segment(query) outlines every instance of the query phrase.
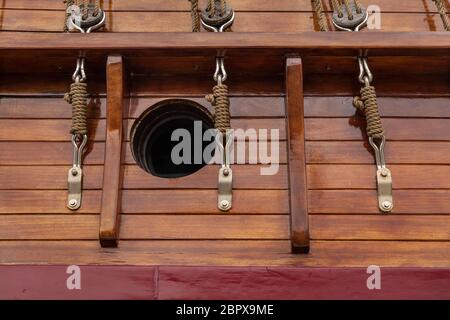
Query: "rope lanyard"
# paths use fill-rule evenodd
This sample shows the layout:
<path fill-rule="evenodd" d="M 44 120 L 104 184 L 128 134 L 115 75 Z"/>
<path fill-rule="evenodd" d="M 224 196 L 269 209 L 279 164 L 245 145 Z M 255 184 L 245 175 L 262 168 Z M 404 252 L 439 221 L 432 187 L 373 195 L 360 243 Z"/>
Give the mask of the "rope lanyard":
<path fill-rule="evenodd" d="M 377 177 L 378 205 L 381 212 L 387 213 L 393 210 L 392 183 L 392 178 L 391 171 L 386 167 L 384 149 L 386 143 L 385 132 L 383 128 L 379 111 L 375 87 L 371 85 L 373 79 L 373 75 L 369 67 L 367 54 L 367 50 L 361 50 L 358 57 L 359 73 L 358 79 L 362 86 L 360 92 L 360 96 L 355 97 L 353 101 L 355 108 L 365 115 L 367 126 L 366 130 L 369 138 L 369 142 L 374 151 L 377 168 Z M 339 30 L 353 32 L 357 32 L 367 24 L 368 14 L 364 7 L 361 6 L 358 0 L 332 0 L 333 12 L 332 21 L 335 27 Z M 329 31 L 321 0 L 314 0 L 314 6 L 321 30 Z"/>
<path fill-rule="evenodd" d="M 232 206 L 232 170 L 230 165 L 230 161 L 233 144 L 233 136 L 230 130 L 231 126 L 230 121 L 230 102 L 228 94 L 228 86 L 224 84 L 228 76 L 225 67 L 224 60 L 225 50 L 219 50 L 216 59 L 216 69 L 213 78 L 216 84 L 213 88 L 213 93 L 206 96 L 206 100 L 214 107 L 214 120 L 217 131 L 216 142 L 218 149 L 221 153 L 222 166 L 219 171 L 218 180 L 218 208 L 222 211 L 229 211 Z M 192 32 L 200 32 L 200 24 L 208 31 L 220 33 L 229 30 L 235 19 L 235 13 L 225 0 L 208 0 L 206 8 L 202 11 L 200 16 L 198 9 L 198 0 L 189 0 L 191 3 Z"/>
<path fill-rule="evenodd" d="M 446 1 L 442 0 L 433 0 L 441 17 L 444 27 L 444 28 L 446 31 L 450 31 L 450 21 L 448 17 L 447 12 Z"/>
<path fill-rule="evenodd" d="M 68 174 L 68 190 L 67 207 L 72 210 L 80 209 L 82 196 L 82 180 L 83 176 L 82 165 L 83 152 L 88 141 L 88 124 L 87 119 L 88 111 L 87 100 L 88 94 L 87 88 L 85 66 L 85 56 L 84 52 L 80 50 L 76 65 L 76 69 L 72 76 L 72 82 L 69 92 L 65 94 L 64 98 L 68 103 L 72 105 L 72 124 L 70 132 L 73 149 L 73 162 Z M 64 25 L 64 32 L 76 30 L 82 33 L 89 33 L 104 26 L 106 16 L 100 5 L 99 0 L 65 0 L 66 8 L 66 19 Z"/>

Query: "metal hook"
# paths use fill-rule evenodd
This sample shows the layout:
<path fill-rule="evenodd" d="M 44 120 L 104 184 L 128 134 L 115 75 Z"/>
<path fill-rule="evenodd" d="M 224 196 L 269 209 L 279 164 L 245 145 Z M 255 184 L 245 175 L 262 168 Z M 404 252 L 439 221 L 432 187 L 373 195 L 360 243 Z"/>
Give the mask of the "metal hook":
<path fill-rule="evenodd" d="M 216 69 L 213 78 L 219 85 L 226 81 L 227 77 L 227 73 L 225 69 L 224 61 L 224 57 L 217 56 L 219 57 L 216 58 Z"/>
<path fill-rule="evenodd" d="M 385 136 L 383 136 L 380 141 L 379 145 L 377 145 L 373 137 L 369 137 L 369 142 L 373 149 L 375 153 L 376 162 L 378 169 L 381 169 L 386 167 L 385 160 L 384 152 L 384 148 L 386 140 Z"/>
<path fill-rule="evenodd" d="M 373 73 L 372 73 L 368 64 L 368 60 L 367 57 L 361 56 L 358 59 L 359 68 L 360 70 L 358 78 L 361 84 L 369 85 L 373 80 Z"/>
<path fill-rule="evenodd" d="M 71 139 L 73 148 L 73 166 L 77 166 L 81 167 L 82 162 L 82 158 L 83 152 L 88 140 L 88 138 L 86 134 L 83 135 L 73 134 Z M 82 138 L 81 143 L 80 143 L 76 140 L 81 136 Z"/>
<path fill-rule="evenodd" d="M 72 79 L 77 82 L 82 82 L 86 80 L 85 65 L 85 58 L 83 57 L 79 57 L 77 60 L 76 69 L 72 76 Z"/>

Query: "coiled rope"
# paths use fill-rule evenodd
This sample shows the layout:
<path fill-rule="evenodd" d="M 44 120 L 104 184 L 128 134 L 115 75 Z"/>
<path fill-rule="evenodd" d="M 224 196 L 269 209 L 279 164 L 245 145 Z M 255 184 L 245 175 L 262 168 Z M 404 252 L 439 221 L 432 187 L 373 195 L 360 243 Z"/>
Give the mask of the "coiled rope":
<path fill-rule="evenodd" d="M 70 87 L 70 91 L 64 95 L 64 100 L 72 105 L 72 124 L 71 128 L 70 133 L 74 135 L 84 135 L 88 133 L 88 128 L 87 115 L 88 111 L 87 100 L 87 84 L 83 82 L 73 82 Z"/>
<path fill-rule="evenodd" d="M 360 96 L 354 97 L 353 102 L 354 107 L 364 114 L 366 119 L 367 123 L 366 131 L 368 136 L 373 138 L 380 139 L 384 136 L 385 132 L 383 128 L 379 111 L 375 87 L 370 85 L 366 85 L 360 89 Z"/>
<path fill-rule="evenodd" d="M 214 118 L 215 128 L 221 132 L 221 133 L 225 134 L 227 130 L 231 128 L 230 119 L 230 101 L 228 95 L 228 86 L 224 84 L 219 84 L 213 87 L 213 94 L 210 94 L 205 97 L 207 101 L 211 103 L 214 108 Z"/>
<path fill-rule="evenodd" d="M 447 9 L 444 0 L 433 0 L 441 17 L 444 27 L 446 31 L 450 31 L 450 22 L 447 13 Z"/>

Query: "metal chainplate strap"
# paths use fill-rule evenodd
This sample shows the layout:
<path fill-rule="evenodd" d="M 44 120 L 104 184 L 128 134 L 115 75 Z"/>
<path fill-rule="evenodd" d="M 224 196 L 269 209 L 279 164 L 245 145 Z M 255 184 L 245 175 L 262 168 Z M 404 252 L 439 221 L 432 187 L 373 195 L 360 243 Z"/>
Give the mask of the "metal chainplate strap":
<path fill-rule="evenodd" d="M 82 181 L 83 177 L 82 162 L 83 153 L 88 140 L 88 135 L 73 134 L 71 140 L 73 148 L 73 162 L 71 167 L 68 172 L 68 184 L 67 207 L 71 210 L 76 210 L 80 208 L 82 199 Z M 87 18 L 76 23 L 71 14 L 68 19 L 72 27 L 83 33 L 89 33 L 92 31 L 102 28 L 105 23 L 106 16 L 103 10 L 99 10 L 98 14 L 94 17 L 94 10 L 95 8 L 93 4 L 89 4 Z M 79 57 L 77 59 L 76 69 L 72 77 L 73 81 L 77 83 L 86 81 L 85 64 L 85 57 L 84 52 L 80 51 Z"/>
<path fill-rule="evenodd" d="M 386 138 L 383 136 L 381 140 L 376 143 L 372 137 L 369 137 L 369 142 L 374 151 L 377 168 L 377 175 L 378 205 L 381 212 L 388 213 L 392 211 L 394 205 L 392 191 L 392 177 L 391 172 L 386 166 L 385 162 L 384 149 Z M 349 19 L 348 13 L 344 5 L 340 6 L 343 14 L 341 17 L 335 7 L 332 21 L 337 29 L 345 31 L 356 32 L 366 25 L 368 18 L 368 14 L 365 8 L 360 6 L 359 14 L 355 2 L 350 7 L 353 15 L 353 19 Z M 360 71 L 359 76 L 359 82 L 365 86 L 369 86 L 373 79 L 373 75 L 369 68 L 367 57 L 367 52 L 363 53 L 362 49 L 358 58 L 358 62 Z"/>
<path fill-rule="evenodd" d="M 231 132 L 226 132 L 225 137 L 219 132 L 216 137 L 217 149 L 221 152 L 222 158 L 222 166 L 219 171 L 218 176 L 218 200 L 217 205 L 219 210 L 226 212 L 232 208 L 232 194 L 233 176 L 230 164 L 230 158 L 232 151 L 234 138 Z M 202 25 L 207 31 L 216 32 L 223 32 L 233 24 L 235 17 L 234 11 L 226 4 L 225 14 L 211 15 L 211 8 L 202 11 L 201 20 Z M 219 49 L 216 59 L 216 69 L 213 77 L 219 86 L 227 79 L 227 75 L 224 64 L 224 51 Z M 220 0 L 215 0 L 216 9 L 220 4 Z"/>

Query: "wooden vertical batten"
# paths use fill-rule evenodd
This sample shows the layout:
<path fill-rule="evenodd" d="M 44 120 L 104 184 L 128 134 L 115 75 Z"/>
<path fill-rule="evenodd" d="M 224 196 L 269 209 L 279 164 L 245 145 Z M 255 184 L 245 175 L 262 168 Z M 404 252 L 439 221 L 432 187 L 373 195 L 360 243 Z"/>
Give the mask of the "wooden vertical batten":
<path fill-rule="evenodd" d="M 286 78 L 285 82 L 286 100 L 286 109 L 288 134 L 288 155 L 290 203 L 291 225 L 291 245 L 293 253 L 308 253 L 310 245 L 307 199 L 305 144 L 304 102 L 303 91 L 303 74 L 302 61 L 300 57 L 290 56 L 286 58 Z"/>
<path fill-rule="evenodd" d="M 107 87 L 107 108 L 106 119 L 107 125 L 106 129 L 105 158 L 103 176 L 103 190 L 102 194 L 99 239 L 102 247 L 117 247 L 119 235 L 120 210 L 122 181 L 122 163 L 121 159 L 122 155 L 123 129 L 123 119 L 125 100 L 124 88 L 125 88 L 124 68 L 122 56 L 108 56 L 106 69 Z"/>

